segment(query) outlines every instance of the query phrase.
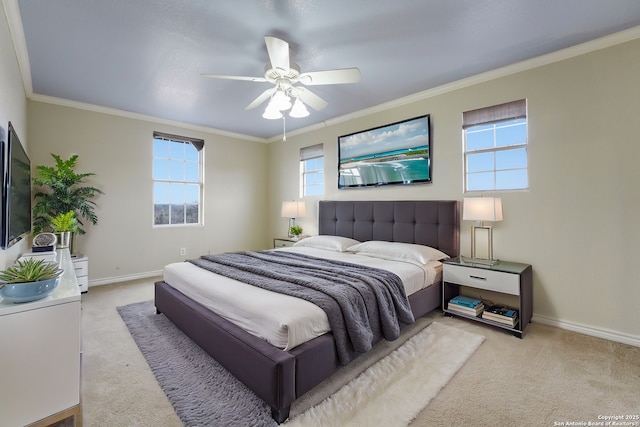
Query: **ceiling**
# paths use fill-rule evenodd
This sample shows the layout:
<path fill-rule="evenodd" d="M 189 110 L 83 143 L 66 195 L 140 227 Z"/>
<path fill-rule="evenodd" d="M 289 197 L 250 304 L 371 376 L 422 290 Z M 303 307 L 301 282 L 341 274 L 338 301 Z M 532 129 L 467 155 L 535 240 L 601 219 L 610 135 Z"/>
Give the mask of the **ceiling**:
<path fill-rule="evenodd" d="M 304 118 L 286 118 L 287 132 L 317 124 L 474 75 L 529 59 L 640 25 L 640 0 L 623 0 L 355 0 L 4 0 L 18 53 L 26 64 L 21 63 L 27 95 L 35 100 L 50 97 L 206 127 L 266 140 L 282 133 L 283 121 L 262 119 L 265 104 L 249 111 L 244 108 L 271 85 L 267 83 L 203 78 L 200 74 L 207 73 L 262 77 L 269 59 L 263 36 L 272 35 L 289 42 L 291 59 L 305 72 L 358 66 L 362 81 L 354 84 L 313 86 L 309 89 L 329 102 L 327 107 Z"/>

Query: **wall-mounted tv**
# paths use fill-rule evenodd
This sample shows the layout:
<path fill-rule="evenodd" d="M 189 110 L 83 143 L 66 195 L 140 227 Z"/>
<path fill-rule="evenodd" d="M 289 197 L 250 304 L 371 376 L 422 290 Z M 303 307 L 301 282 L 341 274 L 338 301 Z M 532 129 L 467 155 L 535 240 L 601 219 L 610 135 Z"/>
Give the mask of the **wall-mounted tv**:
<path fill-rule="evenodd" d="M 426 115 L 382 126 L 359 132 L 338 137 L 338 189 L 404 184 L 428 183 L 432 182 L 431 165 L 430 116 Z"/>
<path fill-rule="evenodd" d="M 3 192 L 3 232 L 2 246 L 6 249 L 18 242 L 27 233 L 31 231 L 31 184 L 30 161 L 11 123 L 9 121 L 8 141 L 7 139 L 4 183 Z"/>

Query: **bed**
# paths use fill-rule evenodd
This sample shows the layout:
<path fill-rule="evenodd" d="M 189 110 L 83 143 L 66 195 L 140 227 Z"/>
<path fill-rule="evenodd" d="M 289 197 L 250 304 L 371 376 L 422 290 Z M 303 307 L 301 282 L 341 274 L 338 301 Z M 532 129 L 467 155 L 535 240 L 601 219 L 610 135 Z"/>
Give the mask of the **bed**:
<path fill-rule="evenodd" d="M 170 278 L 155 283 L 155 304 L 158 313 L 163 313 L 180 329 L 268 404 L 272 410 L 272 417 L 280 423 L 287 419 L 292 402 L 335 372 L 341 365 L 333 332 L 324 333 L 290 349 L 281 349 L 250 333 L 214 312 L 195 298 L 191 298 L 172 286 Z M 452 257 L 459 255 L 459 214 L 458 201 L 319 201 L 319 235 L 338 236 L 363 242 L 372 241 L 398 242 L 423 245 L 436 249 Z M 436 284 L 419 290 L 407 297 L 414 317 L 418 318 L 439 307 L 441 303 L 441 287 Z"/>

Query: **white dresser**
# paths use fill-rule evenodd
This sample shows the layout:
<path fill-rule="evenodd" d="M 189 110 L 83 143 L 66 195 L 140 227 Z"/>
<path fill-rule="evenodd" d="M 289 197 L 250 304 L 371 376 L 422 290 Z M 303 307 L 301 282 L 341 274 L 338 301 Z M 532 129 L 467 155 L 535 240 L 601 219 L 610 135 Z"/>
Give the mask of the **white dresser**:
<path fill-rule="evenodd" d="M 88 256 L 81 254 L 72 254 L 71 258 L 73 263 L 77 280 L 81 293 L 86 293 L 88 290 L 88 273 L 89 263 Z"/>
<path fill-rule="evenodd" d="M 81 349 L 81 295 L 68 249 L 59 249 L 56 254 L 59 265 L 64 271 L 59 285 L 53 293 L 41 300 L 19 304 L 9 303 L 0 299 L 0 424 L 4 426 L 47 425 L 76 414 L 76 425 L 81 426 L 80 385 Z"/>

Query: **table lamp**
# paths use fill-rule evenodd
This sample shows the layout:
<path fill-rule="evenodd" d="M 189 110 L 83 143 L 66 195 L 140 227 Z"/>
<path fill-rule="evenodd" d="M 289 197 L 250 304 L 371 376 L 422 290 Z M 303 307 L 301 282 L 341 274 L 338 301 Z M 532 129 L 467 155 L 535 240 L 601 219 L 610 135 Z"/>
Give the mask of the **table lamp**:
<path fill-rule="evenodd" d="M 283 201 L 282 203 L 281 216 L 285 218 L 289 218 L 289 223 L 287 237 L 294 237 L 291 233 L 291 229 L 295 224 L 295 218 L 304 217 L 306 213 L 306 206 L 304 202 L 288 201 Z"/>
<path fill-rule="evenodd" d="M 483 224 L 486 222 L 495 222 L 503 220 L 502 204 L 500 198 L 478 197 L 473 198 L 464 198 L 463 207 L 463 220 L 477 221 L 476 225 L 472 226 L 471 231 L 471 257 L 475 261 L 493 264 L 497 262 L 493 257 L 493 247 L 492 226 Z M 477 239 L 479 232 L 485 235 L 487 244 L 486 253 L 486 258 L 476 254 Z"/>

